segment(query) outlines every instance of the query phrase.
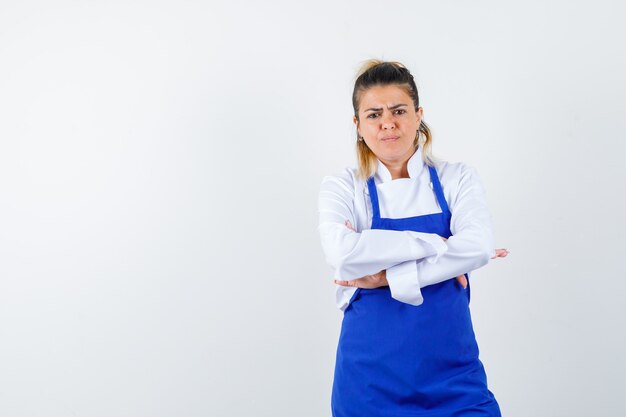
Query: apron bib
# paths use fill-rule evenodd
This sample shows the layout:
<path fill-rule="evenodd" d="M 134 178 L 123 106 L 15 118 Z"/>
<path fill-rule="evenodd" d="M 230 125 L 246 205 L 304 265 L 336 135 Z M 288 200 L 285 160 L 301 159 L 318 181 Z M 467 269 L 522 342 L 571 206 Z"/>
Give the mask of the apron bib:
<path fill-rule="evenodd" d="M 467 290 L 463 288 L 454 277 L 440 283 L 421 288 L 424 302 L 418 307 L 392 299 L 389 286 L 372 289 L 357 288 L 344 312 L 337 352 L 331 402 L 333 417 L 468 417 L 479 416 L 500 417 L 501 413 L 494 395 L 488 390 L 485 370 L 479 358 L 479 351 L 472 325 L 469 306 L 470 299 L 469 278 Z M 450 225 L 451 215 L 435 168 L 428 166 L 434 191 L 443 212 L 399 219 L 381 218 L 376 187 L 373 177 L 367 180 L 373 210 L 372 229 L 380 229 L 434 233 L 447 238 L 451 236 Z"/>

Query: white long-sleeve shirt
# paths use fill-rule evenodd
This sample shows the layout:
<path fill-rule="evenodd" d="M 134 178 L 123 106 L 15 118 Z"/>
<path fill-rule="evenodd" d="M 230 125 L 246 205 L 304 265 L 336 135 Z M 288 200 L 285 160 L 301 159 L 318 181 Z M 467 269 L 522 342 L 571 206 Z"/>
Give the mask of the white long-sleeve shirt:
<path fill-rule="evenodd" d="M 421 304 L 423 300 L 420 288 L 447 280 L 484 266 L 495 253 L 491 215 L 486 204 L 485 191 L 480 178 L 474 168 L 462 162 L 452 163 L 442 161 L 436 167 L 446 200 L 452 214 L 450 228 L 453 235 L 446 242 L 436 233 L 371 229 L 372 209 L 367 182 L 356 178 L 356 168 L 347 168 L 335 175 L 325 176 L 321 183 L 318 202 L 319 216 L 319 230 L 323 251 L 327 261 L 334 269 L 334 279 L 343 281 L 356 279 L 385 270 L 392 297 L 400 301 L 415 305 Z M 384 218 L 402 218 L 441 212 L 430 178 L 428 167 L 422 162 L 421 151 L 417 150 L 408 161 L 409 178 L 393 179 L 387 168 L 379 161 L 374 178 L 379 198 L 380 216 Z M 339 309 L 344 311 L 357 288 L 336 285 L 336 302 Z M 345 226 L 346 219 L 350 221 L 356 231 L 352 231 Z"/>

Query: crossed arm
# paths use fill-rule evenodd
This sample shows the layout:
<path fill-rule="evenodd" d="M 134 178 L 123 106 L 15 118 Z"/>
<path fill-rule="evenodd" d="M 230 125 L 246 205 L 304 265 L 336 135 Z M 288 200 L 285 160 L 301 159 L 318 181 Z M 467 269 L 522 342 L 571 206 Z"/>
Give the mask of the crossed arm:
<path fill-rule="evenodd" d="M 325 255 L 329 264 L 335 268 L 334 280 L 338 285 L 368 288 L 389 285 L 394 298 L 417 306 L 423 302 L 420 288 L 456 277 L 464 287 L 467 283 L 463 273 L 480 268 L 491 259 L 507 256 L 506 249 L 494 249 L 490 214 L 487 208 L 482 184 L 475 170 L 468 166 L 463 166 L 456 195 L 449 203 L 452 212 L 451 227 L 454 235 L 446 240 L 437 234 L 406 231 L 380 230 L 364 230 L 359 234 L 352 226 L 354 220 L 352 211 L 354 192 L 348 178 L 326 177 L 322 183 L 319 201 L 320 221 L 319 230 Z"/>
<path fill-rule="evenodd" d="M 386 276 L 386 270 L 384 270 L 372 275 L 367 275 L 360 278 L 348 281 L 342 281 L 334 280 L 335 283 L 339 285 L 351 287 L 366 288 L 377 288 L 383 286 L 389 285 Z M 495 249 L 495 255 L 490 258 L 493 259 L 507 256 L 509 252 L 506 248 Z M 457 280 L 463 288 L 467 288 L 468 283 L 465 274 L 456 277 Z M 347 219 L 345 223 L 347 228 L 355 232 L 356 231 L 350 222 Z M 446 238 L 442 237 L 445 242 Z"/>

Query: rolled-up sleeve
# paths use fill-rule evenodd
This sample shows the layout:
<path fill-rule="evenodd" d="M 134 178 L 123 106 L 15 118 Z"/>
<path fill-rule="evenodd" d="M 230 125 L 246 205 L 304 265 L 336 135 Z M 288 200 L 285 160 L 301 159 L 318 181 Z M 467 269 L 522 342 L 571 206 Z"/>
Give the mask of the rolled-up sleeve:
<path fill-rule="evenodd" d="M 354 214 L 354 187 L 348 178 L 337 176 L 325 176 L 321 183 L 318 202 L 319 220 L 318 230 L 320 235 L 323 250 L 327 263 L 335 269 L 334 279 L 343 281 L 356 279 L 373 274 L 410 260 L 419 260 L 429 257 L 439 258 L 447 251 L 448 246 L 437 234 L 408 231 L 400 231 L 376 229 L 357 232 L 348 229 L 345 224 L 346 219 L 356 225 Z"/>

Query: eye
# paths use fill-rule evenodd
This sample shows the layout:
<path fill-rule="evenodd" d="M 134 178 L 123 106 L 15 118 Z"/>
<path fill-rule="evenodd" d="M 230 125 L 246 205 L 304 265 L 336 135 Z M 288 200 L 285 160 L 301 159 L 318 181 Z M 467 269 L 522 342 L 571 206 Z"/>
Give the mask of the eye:
<path fill-rule="evenodd" d="M 402 114 L 406 113 L 406 110 L 404 109 L 399 109 L 395 111 L 397 112 L 401 112 L 399 113 L 397 114 Z"/>
<path fill-rule="evenodd" d="M 379 114 L 377 113 L 372 113 L 368 115 L 367 118 L 372 118 L 372 119 L 375 117 L 372 117 Z"/>

